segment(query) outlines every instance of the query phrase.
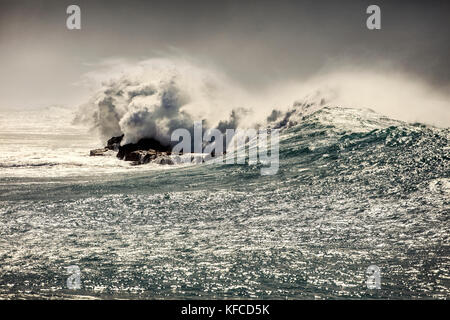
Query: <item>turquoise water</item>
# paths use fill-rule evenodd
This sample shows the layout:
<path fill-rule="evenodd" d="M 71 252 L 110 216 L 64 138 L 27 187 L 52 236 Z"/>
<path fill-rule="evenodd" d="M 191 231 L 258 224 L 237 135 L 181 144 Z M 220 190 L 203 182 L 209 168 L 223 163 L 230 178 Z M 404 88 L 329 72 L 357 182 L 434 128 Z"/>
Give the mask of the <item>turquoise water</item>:
<path fill-rule="evenodd" d="M 283 130 L 280 135 L 280 168 L 275 176 L 260 176 L 261 165 L 240 165 L 210 164 L 189 167 L 161 168 L 132 168 L 114 158 L 94 159 L 87 156 L 89 148 L 96 145 L 89 135 L 79 136 L 81 129 L 74 130 L 72 136 L 64 136 L 51 125 L 46 133 L 3 128 L 0 168 L 0 298 L 98 297 L 103 298 L 256 298 L 279 299 L 363 298 L 450 298 L 450 250 L 449 227 L 450 159 L 449 130 L 395 121 L 367 111 L 337 108 L 325 108 L 305 117 L 298 125 Z M 375 264 L 381 269 L 381 289 L 368 289 L 366 285 L 366 268 Z M 71 290 L 66 285 L 69 265 L 78 265 L 81 272 L 81 289 Z M 24 140 L 21 153 L 33 149 L 33 156 L 10 156 L 8 147 L 16 144 Z M 40 148 L 34 140 L 43 143 Z"/>

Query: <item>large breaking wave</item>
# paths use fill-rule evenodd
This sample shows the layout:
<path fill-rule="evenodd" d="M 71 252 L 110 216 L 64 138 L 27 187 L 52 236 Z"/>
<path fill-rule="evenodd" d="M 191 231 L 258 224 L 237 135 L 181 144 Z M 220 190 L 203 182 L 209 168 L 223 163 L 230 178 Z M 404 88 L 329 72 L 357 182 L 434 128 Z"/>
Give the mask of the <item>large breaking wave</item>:
<path fill-rule="evenodd" d="M 291 114 L 305 115 L 327 106 L 334 106 L 358 108 L 369 108 L 395 119 L 448 127 L 450 120 L 450 99 L 424 83 L 405 74 L 347 71 L 338 71 L 331 73 L 323 73 L 305 82 L 289 82 L 278 84 L 252 92 L 243 88 L 217 69 L 204 67 L 179 59 L 150 59 L 131 66 L 123 66 L 118 73 L 112 75 L 108 73 L 99 90 L 80 108 L 75 121 L 90 124 L 93 129 L 97 130 L 103 141 L 113 136 L 124 134 L 123 144 L 136 142 L 142 138 L 152 138 L 164 145 L 169 145 L 171 133 L 176 129 L 183 128 L 192 131 L 194 122 L 202 121 L 205 128 L 228 129 L 270 126 L 273 121 L 278 121 L 278 127 L 282 128 L 298 121 L 292 121 Z"/>

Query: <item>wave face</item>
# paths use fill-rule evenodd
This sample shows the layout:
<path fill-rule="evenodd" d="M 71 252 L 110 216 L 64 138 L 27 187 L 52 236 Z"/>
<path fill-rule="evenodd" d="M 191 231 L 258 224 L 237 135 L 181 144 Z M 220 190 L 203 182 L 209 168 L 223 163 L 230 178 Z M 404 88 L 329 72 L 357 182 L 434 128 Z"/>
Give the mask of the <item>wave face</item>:
<path fill-rule="evenodd" d="M 271 126 L 280 128 L 280 167 L 277 175 L 261 177 L 259 165 L 238 165 L 212 164 L 151 170 L 144 166 L 133 170 L 102 171 L 94 176 L 99 168 L 89 167 L 89 174 L 52 177 L 0 173 L 0 258 L 0 295 L 10 297 L 74 297 L 183 298 L 362 298 L 450 298 L 448 211 L 450 187 L 450 164 L 449 130 L 391 120 L 371 111 L 324 106 L 318 108 L 297 104 L 288 112 L 274 112 L 269 118 Z M 75 292 L 66 288 L 65 266 L 79 265 L 82 276 L 82 288 Z M 371 264 L 381 268 L 381 290 L 366 289 L 366 270 Z M 106 166 L 118 168 L 107 159 L 99 159 Z M 55 165 L 62 172 L 64 165 Z M 34 167 L 39 173 L 45 168 Z M 5 163 L 3 152 L 0 163 Z"/>

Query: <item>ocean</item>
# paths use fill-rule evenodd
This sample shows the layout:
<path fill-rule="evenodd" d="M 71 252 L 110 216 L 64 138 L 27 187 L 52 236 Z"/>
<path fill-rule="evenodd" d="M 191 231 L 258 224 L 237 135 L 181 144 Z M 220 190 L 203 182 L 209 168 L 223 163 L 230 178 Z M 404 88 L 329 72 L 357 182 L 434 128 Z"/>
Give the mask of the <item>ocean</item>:
<path fill-rule="evenodd" d="M 133 166 L 113 156 L 89 157 L 89 150 L 105 145 L 86 126 L 72 124 L 73 110 L 57 107 L 43 109 L 0 112 L 0 298 L 41 298 L 220 299 L 373 299 L 450 298 L 450 240 L 449 236 L 450 190 L 450 129 L 393 120 L 366 109 L 325 107 L 303 117 L 299 123 L 280 130 L 279 169 L 276 175 L 261 176 L 259 164 L 207 164 L 192 166 L 147 165 Z M 367 268 L 374 265 L 380 269 L 380 289 L 372 289 L 367 286 Z M 68 288 L 69 266 L 78 266 L 81 288 Z"/>

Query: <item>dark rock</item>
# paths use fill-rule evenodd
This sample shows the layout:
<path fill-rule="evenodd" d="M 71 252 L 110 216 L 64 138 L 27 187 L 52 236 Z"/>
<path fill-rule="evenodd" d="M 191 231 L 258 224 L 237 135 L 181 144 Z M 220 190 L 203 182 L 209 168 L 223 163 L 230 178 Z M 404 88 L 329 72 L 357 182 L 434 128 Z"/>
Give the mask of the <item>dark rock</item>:
<path fill-rule="evenodd" d="M 140 164 L 144 164 L 148 163 L 153 160 L 156 159 L 157 155 L 156 151 L 152 150 L 149 150 L 143 155 L 140 161 Z"/>
<path fill-rule="evenodd" d="M 129 153 L 125 154 L 123 160 L 126 161 L 139 161 L 142 155 L 141 154 L 142 151 L 140 150 L 136 150 L 138 151 L 133 151 Z"/>
<path fill-rule="evenodd" d="M 124 136 L 125 135 L 120 135 L 122 136 L 113 137 L 107 141 L 107 144 L 106 148 L 110 150 L 118 151 L 120 146 L 120 144 Z"/>
<path fill-rule="evenodd" d="M 154 163 L 162 165 L 173 165 L 174 163 L 173 161 L 170 157 L 166 156 L 160 156 L 159 158 L 158 156 L 154 162 Z"/>
<path fill-rule="evenodd" d="M 90 156 L 104 156 L 105 154 L 109 149 L 107 148 L 103 148 L 99 149 L 96 149 L 90 150 Z"/>
<path fill-rule="evenodd" d="M 171 153 L 170 146 L 165 146 L 153 138 L 145 138 L 141 139 L 136 143 L 132 143 L 121 145 L 124 135 L 113 137 L 107 141 L 107 144 L 105 148 L 101 149 L 92 150 L 90 155 L 102 155 L 109 150 L 117 151 L 117 157 L 122 160 L 130 161 L 132 165 L 136 165 L 145 164 L 151 162 L 159 164 L 174 164 L 174 161 L 170 158 Z"/>
<path fill-rule="evenodd" d="M 161 145 L 157 140 L 150 138 L 142 138 L 144 139 L 140 139 L 137 143 L 133 143 L 122 145 L 124 146 L 119 146 L 117 156 L 120 159 L 124 159 L 129 153 L 140 150 L 149 150 L 151 149 L 156 151 L 157 152 L 165 152 L 170 151 L 170 147 Z"/>
<path fill-rule="evenodd" d="M 156 151 L 154 150 L 147 150 L 149 151 L 141 150 L 136 150 L 125 155 L 124 158 L 125 161 L 133 161 L 135 165 L 140 164 L 144 164 L 148 163 L 152 160 L 156 159 L 157 155 Z"/>

